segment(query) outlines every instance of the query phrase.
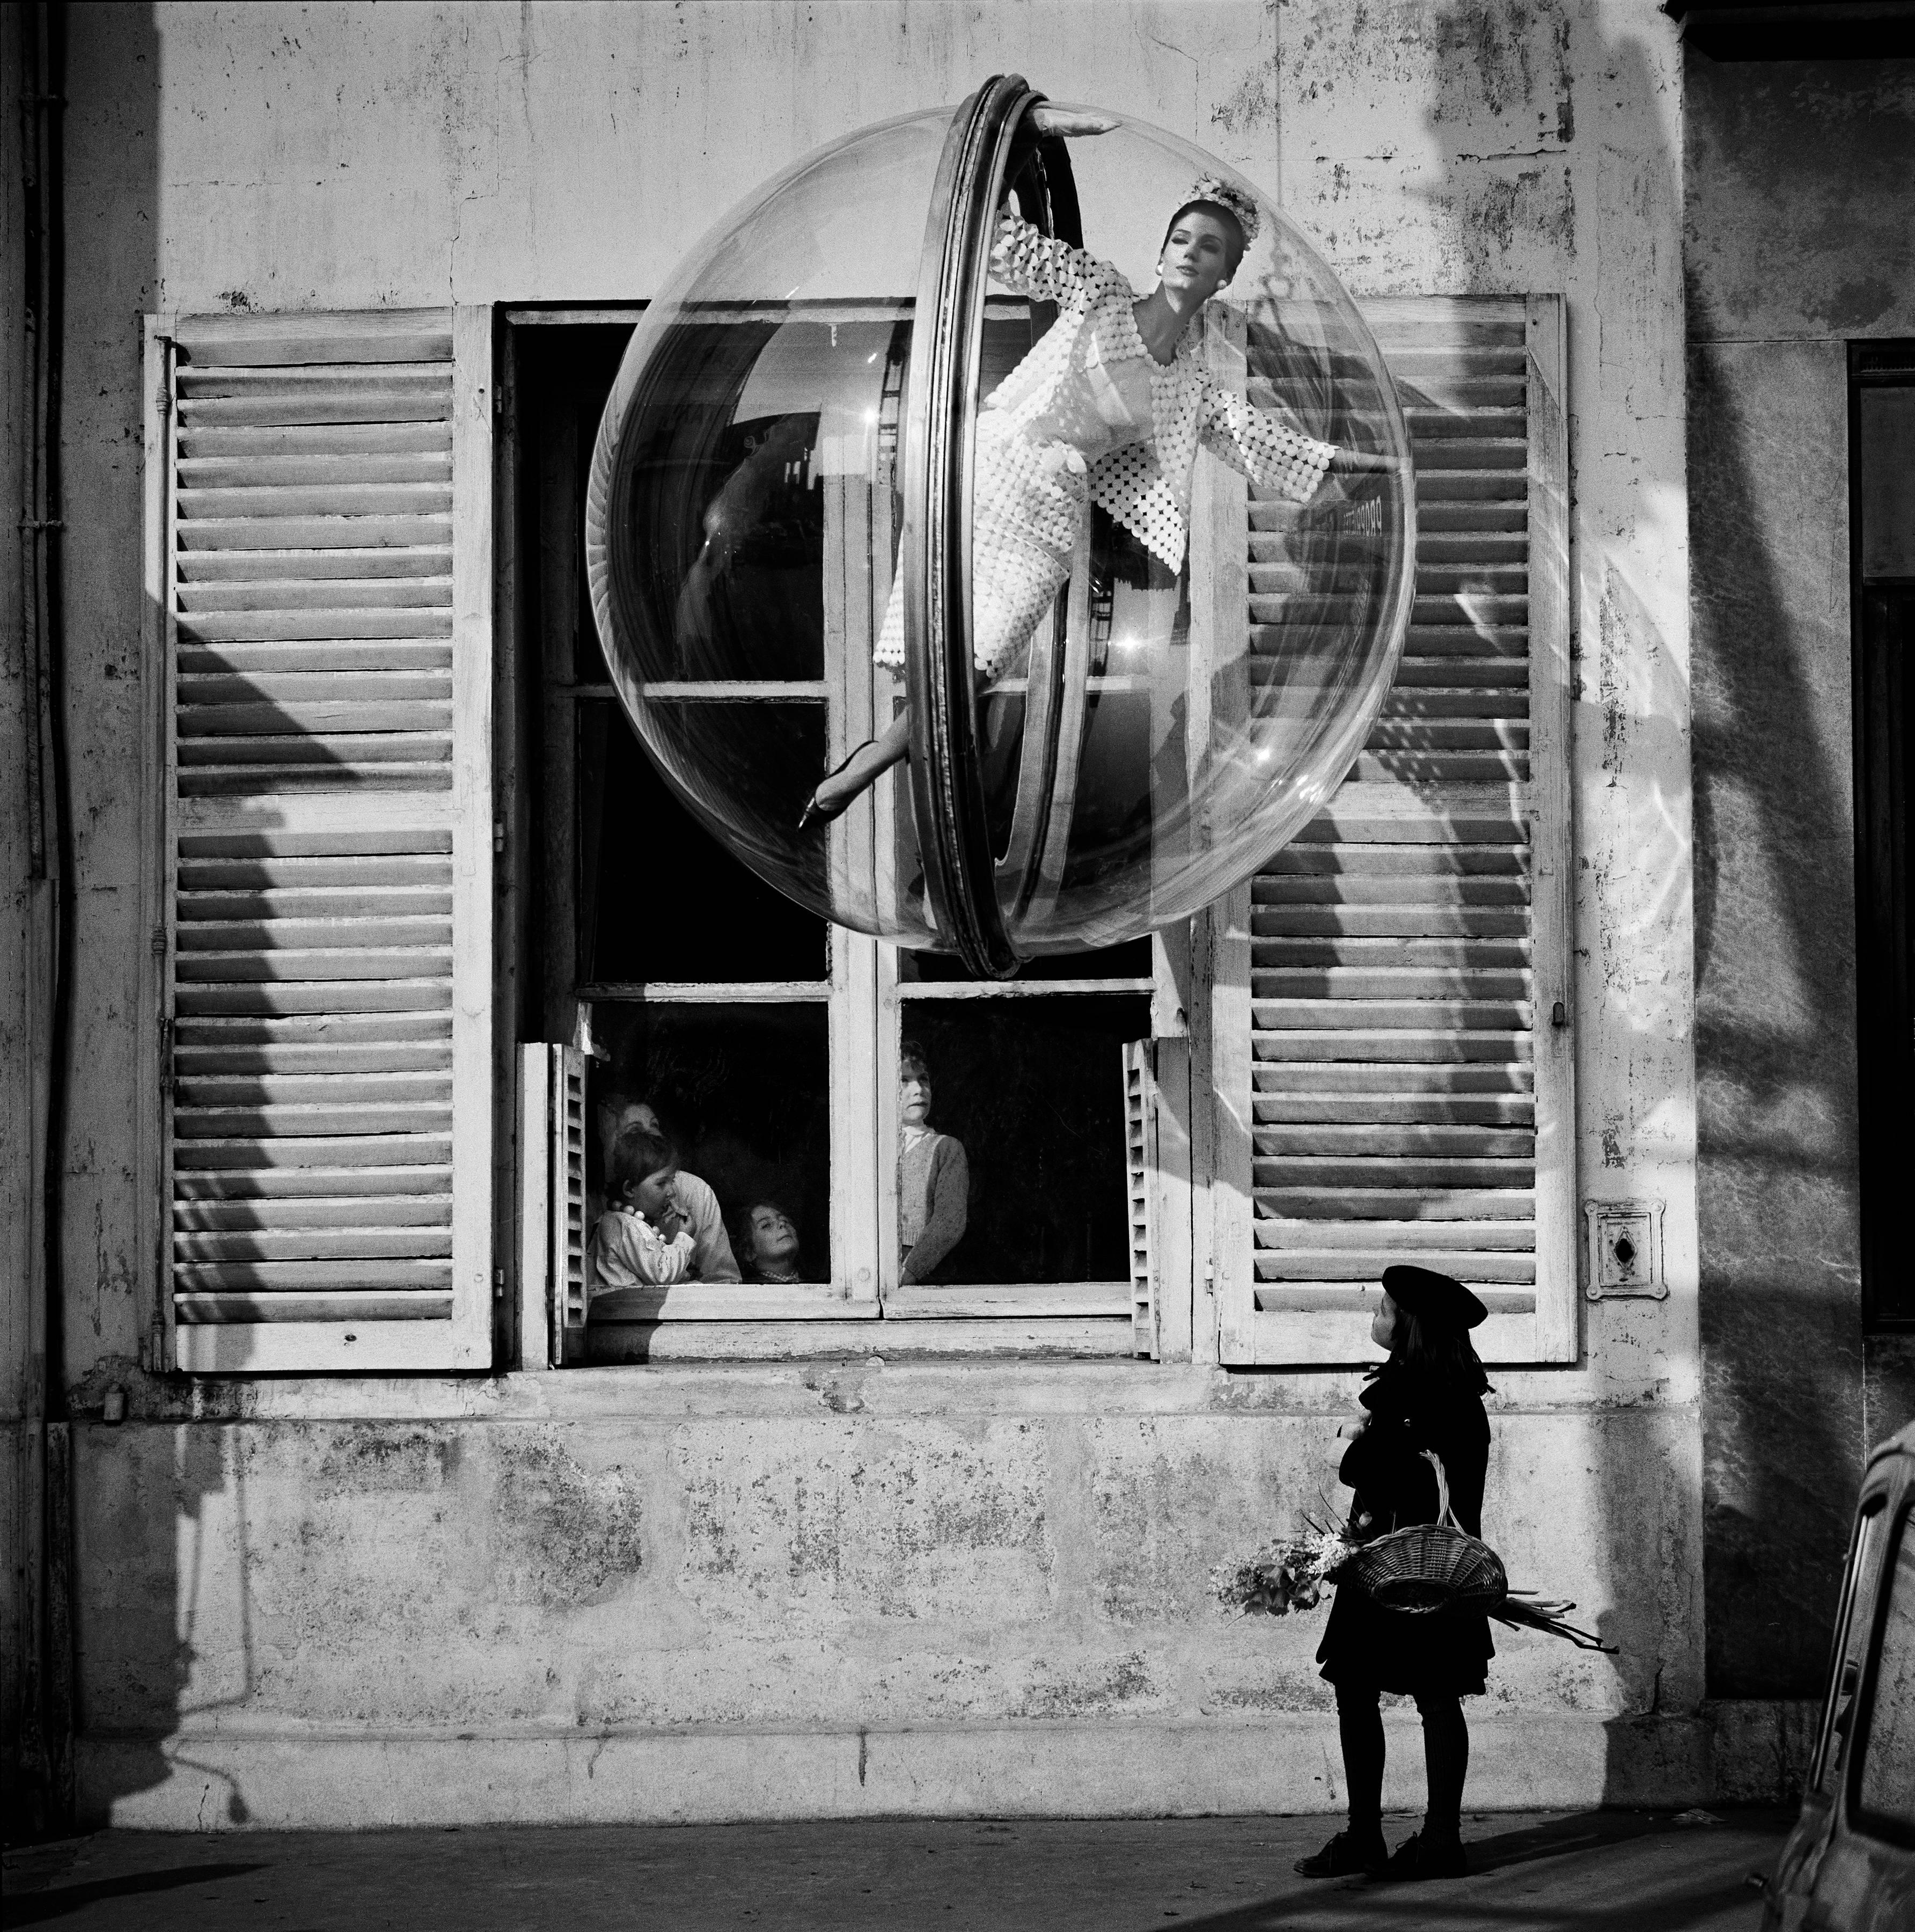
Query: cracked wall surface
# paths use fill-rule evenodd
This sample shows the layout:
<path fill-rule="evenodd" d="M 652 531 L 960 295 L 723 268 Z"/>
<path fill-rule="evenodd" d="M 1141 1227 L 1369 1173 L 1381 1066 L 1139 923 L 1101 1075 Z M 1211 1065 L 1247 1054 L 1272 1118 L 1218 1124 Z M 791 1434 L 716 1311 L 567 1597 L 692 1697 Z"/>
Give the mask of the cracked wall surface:
<path fill-rule="evenodd" d="M 525 1413 L 418 1422 L 136 1424 L 83 1432 L 79 1550 L 92 1582 L 79 1634 L 88 1732 L 111 1741 L 178 1732 L 154 1785 L 117 1794 L 122 1816 L 166 1816 L 199 1768 L 220 1764 L 249 1822 L 265 1822 L 271 1783 L 233 1769 L 231 1754 L 262 1735 L 319 1745 L 338 1735 L 635 1738 L 691 1731 L 746 1737 L 935 1729 L 1008 1731 L 1041 1758 L 1047 1730 L 1104 1724 L 1214 1726 L 1225 1751 L 1256 1739 L 1285 1760 L 1265 1777 L 1296 1803 L 1335 1798 L 1319 1748 L 1335 1721 L 1313 1658 L 1328 1612 L 1245 1620 L 1224 1612 L 1210 1593 L 1211 1570 L 1244 1558 L 1326 1485 L 1324 1415 L 1268 1408 L 1224 1415 L 1188 1387 L 1185 1413 L 1107 1416 L 1055 1370 L 1042 1413 L 954 1416 L 944 1400 L 949 1376 L 868 1371 L 874 1414 L 554 1420 Z M 1527 1750 L 1488 1772 L 1486 1790 L 1563 1781 L 1539 1760 L 1563 1724 L 1587 1724 L 1615 1778 L 1639 1777 L 1631 1726 L 1677 1692 L 1685 1666 L 1668 1644 L 1684 1621 L 1684 1552 L 1657 1551 L 1666 1587 L 1618 1599 L 1613 1545 L 1587 1531 L 1607 1520 L 1619 1536 L 1675 1534 L 1695 1455 L 1690 1418 L 1655 1406 L 1572 1416 L 1498 1411 L 1485 1526 L 1515 1576 L 1578 1597 L 1624 1662 L 1503 1630 L 1481 1724 L 1534 1730 Z M 871 1808 L 901 1802 L 865 1767 Z"/>

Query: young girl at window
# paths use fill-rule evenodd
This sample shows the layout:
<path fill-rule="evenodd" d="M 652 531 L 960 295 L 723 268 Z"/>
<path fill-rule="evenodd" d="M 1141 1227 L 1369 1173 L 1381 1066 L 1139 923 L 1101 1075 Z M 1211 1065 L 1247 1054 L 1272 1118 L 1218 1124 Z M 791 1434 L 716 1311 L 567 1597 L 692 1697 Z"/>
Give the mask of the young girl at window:
<path fill-rule="evenodd" d="M 706 1283 L 736 1282 L 741 1278 L 716 1193 L 704 1180 L 679 1166 L 676 1168 L 671 1189 L 672 1203 L 694 1242 L 691 1277 Z M 607 1164 L 619 1132 L 637 1125 L 655 1138 L 667 1138 L 656 1111 L 649 1102 L 614 1088 L 600 1096 L 595 1106 L 602 1164 Z"/>
<path fill-rule="evenodd" d="M 1467 1868 L 1459 1832 L 1469 1742 L 1460 1698 L 1484 1693 L 1493 1648 L 1485 1614 L 1452 1609 L 1422 1615 L 1384 1609 L 1359 1587 L 1338 1586 L 1317 1660 L 1335 1689 L 1348 1794 L 1349 1827 L 1295 1868 L 1307 1877 L 1367 1873 L 1414 1879 L 1461 1876 Z M 1341 1462 L 1339 1479 L 1356 1492 L 1350 1525 L 1360 1539 L 1438 1519 L 1438 1487 L 1425 1451 L 1440 1460 L 1455 1522 L 1471 1536 L 1479 1536 L 1490 1434 L 1482 1398 L 1490 1386 L 1467 1332 L 1486 1318 L 1485 1304 L 1453 1278 L 1419 1267 L 1389 1268 L 1371 1338 L 1389 1352 L 1359 1397 L 1368 1417 Z M 1380 1830 L 1380 1799 L 1386 1751 L 1379 1698 L 1383 1691 L 1413 1696 L 1424 1730 L 1428 1796 L 1424 1827 L 1390 1856 Z"/>
<path fill-rule="evenodd" d="M 607 1207 L 593 1234 L 593 1258 L 598 1288 L 604 1290 L 679 1282 L 691 1277 L 695 1247 L 694 1235 L 672 1192 L 678 1167 L 673 1149 L 661 1138 L 634 1125 L 619 1132 L 607 1163 Z"/>
<path fill-rule="evenodd" d="M 748 1278 L 754 1282 L 772 1284 L 793 1284 L 805 1280 L 797 1223 L 777 1202 L 763 1198 L 749 1205 L 744 1224 L 743 1246 Z"/>
<path fill-rule="evenodd" d="M 902 1285 L 918 1286 L 937 1280 L 940 1268 L 963 1234 L 967 1224 L 969 1177 L 967 1158 L 960 1141 L 932 1130 L 928 1121 L 933 1095 L 927 1060 L 922 1048 L 908 1040 L 901 1048 L 900 1104 L 901 1130 L 898 1183 Z"/>
<path fill-rule="evenodd" d="M 1003 212 L 990 256 L 992 275 L 1012 292 L 1059 305 L 1057 322 L 984 403 L 976 418 L 971 576 L 975 672 L 993 678 L 1011 665 L 1070 573 L 1074 552 L 1095 502 L 1140 537 L 1174 572 L 1184 562 L 1193 466 L 1200 442 L 1264 488 L 1302 502 L 1314 494 L 1326 472 L 1387 470 L 1392 458 L 1338 449 L 1302 434 L 1278 412 L 1259 410 L 1210 378 L 1203 365 L 1200 317 L 1204 304 L 1230 282 L 1260 225 L 1255 202 L 1233 184 L 1207 176 L 1195 182 L 1165 230 L 1154 290 L 1140 298 L 1116 268 Z M 907 710 L 879 737 L 859 747 L 816 788 L 800 824 L 834 818 L 907 752 L 911 719 Z M 1029 121 L 1037 136 L 1095 136 L 1116 124 L 1103 117 L 1038 106 Z M 897 574 L 874 656 L 879 664 L 902 669 L 902 571 Z"/>

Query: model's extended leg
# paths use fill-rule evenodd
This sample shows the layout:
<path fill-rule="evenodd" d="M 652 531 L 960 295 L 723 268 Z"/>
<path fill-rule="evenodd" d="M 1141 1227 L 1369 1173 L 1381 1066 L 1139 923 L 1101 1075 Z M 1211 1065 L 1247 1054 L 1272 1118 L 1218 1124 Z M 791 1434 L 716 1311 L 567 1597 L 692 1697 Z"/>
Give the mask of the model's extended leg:
<path fill-rule="evenodd" d="M 908 754 L 911 721 L 908 710 L 901 712 L 883 734 L 861 745 L 817 787 L 801 820 L 801 829 L 813 820 L 827 820 L 840 817 L 858 796 Z"/>
<path fill-rule="evenodd" d="M 1037 623 L 1050 611 L 1059 587 L 1068 580 L 1077 538 L 1087 512 L 1088 496 L 1082 472 L 1043 461 L 1038 450 L 1002 427 L 991 432 L 979 425 L 975 489 L 978 512 L 972 556 L 972 648 L 975 674 L 981 682 L 1002 674 L 1025 651 Z M 882 735 L 860 748 L 822 782 L 805 809 L 800 827 L 840 816 L 862 792 L 908 754 L 910 724 L 908 706 Z M 895 574 L 873 654 L 874 663 L 902 674 L 904 662 L 903 571 Z"/>

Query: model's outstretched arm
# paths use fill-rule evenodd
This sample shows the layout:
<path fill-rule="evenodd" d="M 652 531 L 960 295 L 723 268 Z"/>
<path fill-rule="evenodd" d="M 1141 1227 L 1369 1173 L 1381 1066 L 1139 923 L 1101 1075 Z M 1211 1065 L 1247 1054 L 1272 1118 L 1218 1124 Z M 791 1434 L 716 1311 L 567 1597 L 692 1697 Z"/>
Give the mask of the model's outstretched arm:
<path fill-rule="evenodd" d="M 1401 459 L 1386 454 L 1341 448 L 1307 436 L 1282 410 L 1258 409 L 1236 392 L 1206 379 L 1199 436 L 1205 447 L 1264 489 L 1277 490 L 1300 502 L 1314 496 L 1326 475 L 1382 474 L 1406 466 Z"/>

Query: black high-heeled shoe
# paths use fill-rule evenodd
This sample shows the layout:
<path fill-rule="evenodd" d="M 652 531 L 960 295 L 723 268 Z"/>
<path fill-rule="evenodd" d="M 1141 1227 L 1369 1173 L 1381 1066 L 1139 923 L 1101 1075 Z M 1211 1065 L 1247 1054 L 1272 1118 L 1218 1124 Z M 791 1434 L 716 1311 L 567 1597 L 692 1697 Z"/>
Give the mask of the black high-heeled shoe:
<path fill-rule="evenodd" d="M 862 791 L 853 791 L 834 806 L 821 803 L 816 788 L 801 812 L 796 830 L 802 834 L 814 823 L 827 824 L 843 815 Z M 839 764 L 826 773 L 819 788 L 844 771 L 862 751 L 875 745 L 876 739 L 868 739 L 853 748 Z"/>

